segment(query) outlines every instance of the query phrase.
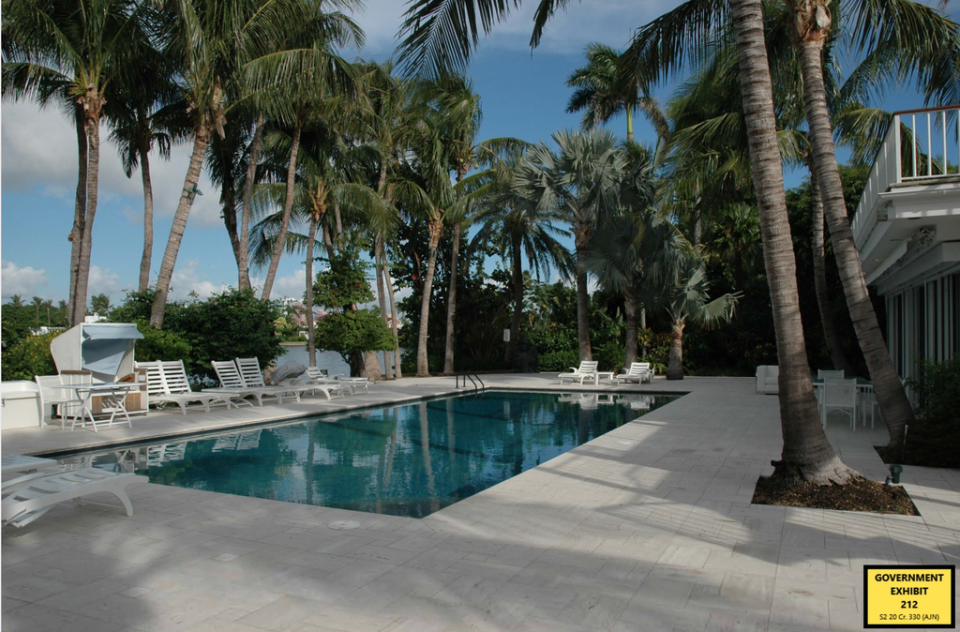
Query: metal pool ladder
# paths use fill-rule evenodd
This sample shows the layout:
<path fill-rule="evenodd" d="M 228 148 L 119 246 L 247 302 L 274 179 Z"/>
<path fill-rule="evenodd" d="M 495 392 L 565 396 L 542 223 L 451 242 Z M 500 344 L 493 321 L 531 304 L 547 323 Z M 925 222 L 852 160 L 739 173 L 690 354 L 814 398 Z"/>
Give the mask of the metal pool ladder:
<path fill-rule="evenodd" d="M 456 388 L 461 388 L 461 377 L 463 387 L 467 389 L 467 380 L 469 379 L 475 392 L 485 392 L 485 385 L 479 375 L 463 373 L 455 375 L 456 383 Z"/>

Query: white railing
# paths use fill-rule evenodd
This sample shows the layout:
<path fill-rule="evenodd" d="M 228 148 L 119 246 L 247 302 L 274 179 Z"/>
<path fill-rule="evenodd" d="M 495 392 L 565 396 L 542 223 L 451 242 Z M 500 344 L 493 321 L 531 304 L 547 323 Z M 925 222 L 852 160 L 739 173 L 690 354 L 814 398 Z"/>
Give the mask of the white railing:
<path fill-rule="evenodd" d="M 904 183 L 922 184 L 934 180 L 957 175 L 957 167 L 960 163 L 960 127 L 957 123 L 960 105 L 897 112 L 879 150 L 868 178 L 856 212 L 851 224 L 854 240 L 858 248 L 862 247 L 878 220 L 878 212 L 881 205 L 881 195 L 889 191 L 892 185 Z"/>

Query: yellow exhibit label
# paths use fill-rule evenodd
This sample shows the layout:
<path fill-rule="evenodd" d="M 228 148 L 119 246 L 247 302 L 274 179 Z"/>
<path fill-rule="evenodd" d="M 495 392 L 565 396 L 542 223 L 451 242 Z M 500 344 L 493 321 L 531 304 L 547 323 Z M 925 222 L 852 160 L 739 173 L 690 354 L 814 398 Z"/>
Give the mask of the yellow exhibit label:
<path fill-rule="evenodd" d="M 912 566 L 864 565 L 864 627 L 878 627 L 955 628 L 956 594 L 955 565 L 920 565 Z"/>

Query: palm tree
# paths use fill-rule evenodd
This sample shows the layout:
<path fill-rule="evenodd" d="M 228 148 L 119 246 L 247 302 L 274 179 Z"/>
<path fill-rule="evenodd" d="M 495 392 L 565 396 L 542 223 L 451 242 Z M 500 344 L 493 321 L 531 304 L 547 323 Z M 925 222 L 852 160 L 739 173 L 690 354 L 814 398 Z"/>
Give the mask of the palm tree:
<path fill-rule="evenodd" d="M 567 106 L 567 112 L 572 113 L 583 111 L 582 129 L 592 129 L 608 121 L 621 111 L 625 113 L 627 129 L 627 141 L 632 143 L 634 139 L 633 124 L 633 114 L 637 111 L 643 111 L 652 123 L 659 137 L 666 138 L 669 132 L 668 123 L 655 98 L 650 95 L 649 86 L 635 75 L 624 70 L 621 55 L 610 46 L 598 43 L 587 44 L 585 51 L 588 64 L 573 71 L 567 79 L 567 85 L 576 89 Z"/>
<path fill-rule="evenodd" d="M 69 238 L 74 242 L 71 260 L 71 323 L 82 323 L 85 311 L 92 245 L 92 234 L 98 200 L 100 136 L 99 127 L 106 95 L 111 83 L 125 74 L 136 73 L 135 52 L 149 48 L 143 24 L 148 5 L 127 0 L 77 0 L 69 2 L 50 0 L 4 0 L 3 5 L 3 91 L 15 98 L 34 98 L 43 105 L 54 96 L 74 114 L 79 138 L 82 132 L 83 141 L 79 143 L 80 175 L 74 224 Z"/>
<path fill-rule="evenodd" d="M 537 205 L 557 209 L 570 225 L 574 237 L 577 267 L 576 271 L 578 338 L 580 361 L 592 359 L 589 326 L 589 300 L 585 262 L 591 242 L 592 233 L 599 222 L 620 210 L 625 190 L 629 188 L 627 153 L 619 148 L 613 134 L 605 130 L 586 132 L 557 131 L 552 137 L 560 149 L 555 152 L 542 143 L 528 151 L 525 162 L 518 169 L 519 194 L 534 201 Z"/>
<path fill-rule="evenodd" d="M 105 115 L 112 130 L 110 137 L 117 145 L 125 175 L 130 178 L 135 169 L 140 168 L 144 200 L 144 240 L 137 291 L 144 292 L 149 286 L 153 247 L 153 190 L 150 172 L 149 155 L 155 145 L 158 149 L 160 157 L 169 161 L 172 144 L 183 139 L 188 128 L 184 124 L 184 105 L 179 101 L 169 74 L 169 66 L 154 48 L 143 51 L 139 61 L 141 72 L 135 81 L 114 84 L 104 109 Z"/>
<path fill-rule="evenodd" d="M 158 276 L 156 296 L 151 313 L 150 324 L 157 329 L 162 326 L 171 279 L 191 208 L 198 191 L 197 186 L 208 146 L 214 132 L 223 138 L 227 112 L 239 102 L 228 102 L 226 88 L 237 75 L 241 75 L 245 93 L 259 94 L 281 85 L 289 84 L 304 76 L 323 76 L 330 58 L 325 45 L 344 36 L 344 30 L 356 32 L 355 25 L 340 12 L 326 13 L 323 5 L 302 0 L 279 2 L 228 0 L 225 7 L 212 0 L 177 0 L 171 7 L 167 18 L 170 34 L 166 54 L 178 64 L 180 83 L 191 114 L 194 145 L 180 198 Z"/>
<path fill-rule="evenodd" d="M 817 181 L 849 312 L 874 384 L 877 398 L 890 435 L 890 448 L 902 442 L 905 425 L 914 422 L 913 411 L 889 354 L 864 279 L 859 254 L 853 240 L 836 159 L 824 74 L 822 49 L 833 33 L 841 4 L 830 5 L 820 0 L 791 4 L 803 83 L 803 95 Z M 936 65 L 948 57 L 959 44 L 957 26 L 948 18 L 928 6 L 906 0 L 875 1 L 863 0 L 854 5 L 852 38 L 859 43 L 861 51 L 883 51 L 888 58 L 895 55 L 904 68 L 920 65 Z"/>
<path fill-rule="evenodd" d="M 556 239 L 565 232 L 554 225 L 564 219 L 557 209 L 538 205 L 538 200 L 524 197 L 519 191 L 527 187 L 516 187 L 516 181 L 523 154 L 508 156 L 474 178 L 488 180 L 489 191 L 483 194 L 482 208 L 477 218 L 480 228 L 474 238 L 474 244 L 491 243 L 498 247 L 505 257 L 509 257 L 512 277 L 514 307 L 506 358 L 508 364 L 512 359 L 518 342 L 523 313 L 524 284 L 523 269 L 523 255 L 539 278 L 541 274 L 549 275 L 552 267 L 556 267 L 564 277 L 570 277 L 574 267 L 569 251 Z"/>
<path fill-rule="evenodd" d="M 31 303 L 35 308 L 35 321 L 38 326 L 39 324 L 39 312 L 40 308 L 44 306 L 44 299 L 34 296 L 32 299 Z"/>
<path fill-rule="evenodd" d="M 760 0 L 731 0 L 729 6 L 732 29 L 736 39 L 742 103 L 745 116 L 754 187 L 759 207 L 765 266 L 770 290 L 779 361 L 781 427 L 784 443 L 781 460 L 776 464 L 776 474 L 791 478 L 797 477 L 820 484 L 845 482 L 855 475 L 836 455 L 821 427 L 807 362 L 797 291 L 796 264 L 792 248 L 777 138 L 772 84 L 764 36 L 763 13 Z M 699 4 L 688 2 L 656 19 L 639 31 L 629 52 L 641 69 L 654 69 L 661 73 L 675 70 L 683 64 L 688 52 L 703 50 L 705 43 L 726 24 L 726 4 L 719 4 L 704 12 Z"/>
<path fill-rule="evenodd" d="M 655 290 L 661 287 L 676 287 L 678 274 L 670 272 L 679 269 L 678 259 L 688 258 L 693 250 L 689 243 L 672 223 L 662 220 L 648 209 L 639 209 L 607 219 L 598 229 L 585 262 L 587 269 L 597 277 L 600 286 L 623 297 L 626 332 L 624 366 L 628 367 L 638 359 L 638 322 L 641 311 L 649 301 L 655 308 L 659 302 L 649 297 L 661 298 L 663 294 Z"/>
<path fill-rule="evenodd" d="M 307 72 L 300 74 L 286 84 L 278 96 L 280 102 L 276 104 L 280 120 L 289 121 L 284 127 L 291 127 L 288 168 L 285 178 L 286 188 L 283 216 L 272 254 L 262 293 L 262 300 L 269 299 L 285 244 L 289 221 L 293 205 L 298 154 L 303 130 L 311 119 L 329 117 L 335 107 L 344 108 L 341 96 L 356 95 L 358 86 L 357 77 L 350 65 L 333 52 L 333 45 L 343 46 L 351 44 L 361 47 L 363 42 L 363 34 L 355 24 L 344 16 L 342 22 L 334 24 L 332 20 L 330 26 L 337 28 L 337 34 L 324 44 L 323 55 L 328 59 L 320 65 L 322 72 Z"/>
<path fill-rule="evenodd" d="M 685 250 L 669 264 L 664 281 L 648 285 L 647 289 L 653 296 L 649 302 L 652 309 L 658 309 L 667 315 L 671 324 L 672 341 L 666 375 L 668 380 L 683 380 L 682 351 L 683 334 L 688 319 L 707 328 L 714 326 L 733 317 L 739 293 L 729 293 L 709 301 L 709 285 L 702 256 L 694 250 Z"/>

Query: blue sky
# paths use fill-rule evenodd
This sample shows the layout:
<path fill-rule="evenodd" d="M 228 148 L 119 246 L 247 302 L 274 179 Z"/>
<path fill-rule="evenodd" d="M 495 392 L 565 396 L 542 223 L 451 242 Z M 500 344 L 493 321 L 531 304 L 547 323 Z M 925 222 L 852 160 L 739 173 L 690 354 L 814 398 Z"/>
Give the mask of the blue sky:
<path fill-rule="evenodd" d="M 622 49 L 633 30 L 676 5 L 678 1 L 612 0 L 574 3 L 550 22 L 542 46 L 532 53 L 528 47 L 532 11 L 537 3 L 529 2 L 483 42 L 470 70 L 483 105 L 481 137 L 514 136 L 530 141 L 546 140 L 557 129 L 578 127 L 579 117 L 564 112 L 571 91 L 564 82 L 571 70 L 583 63 L 582 49 L 590 41 L 600 41 Z M 16 294 L 66 300 L 70 247 L 67 238 L 72 220 L 76 172 L 76 142 L 72 126 L 54 109 L 39 111 L 34 104 L 2 102 L 2 205 L 0 209 L 0 251 L 2 255 L 2 299 Z M 136 286 L 142 249 L 142 189 L 138 172 L 130 180 L 123 175 L 114 145 L 104 141 L 101 153 L 100 200 L 94 226 L 90 296 L 103 292 L 116 304 L 123 300 L 123 291 Z M 220 216 L 219 192 L 204 175 L 180 251 L 171 289 L 172 298 L 185 298 L 192 290 L 204 297 L 236 281 L 236 266 Z M 151 164 L 155 197 L 155 233 L 152 278 L 156 276 L 188 162 L 189 146 L 178 146 L 167 163 L 154 156 Z M 368 35 L 363 55 L 383 59 L 391 53 L 403 6 L 399 1 L 373 0 L 357 19 Z M 281 262 L 273 297 L 302 296 L 304 282 L 301 257 L 285 255 Z M 891 94 L 886 105 L 897 110 L 922 106 L 920 97 L 909 94 Z M 653 131 L 640 119 L 636 130 L 638 141 L 654 141 Z M 625 134 L 623 119 L 610 121 L 609 128 L 618 134 Z M 788 186 L 797 184 L 801 176 L 788 173 Z M 669 85 L 657 93 L 664 100 L 670 93 Z M 262 279 L 264 270 L 253 274 Z"/>

